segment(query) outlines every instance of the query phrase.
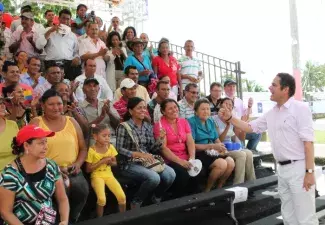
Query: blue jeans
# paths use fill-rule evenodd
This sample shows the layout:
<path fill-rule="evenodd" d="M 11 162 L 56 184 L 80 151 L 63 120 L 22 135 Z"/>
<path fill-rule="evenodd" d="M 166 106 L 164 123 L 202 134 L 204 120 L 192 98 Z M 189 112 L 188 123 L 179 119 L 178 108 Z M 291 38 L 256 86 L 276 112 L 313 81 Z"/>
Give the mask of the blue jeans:
<path fill-rule="evenodd" d="M 134 197 L 131 201 L 131 203 L 140 205 L 146 198 L 149 194 L 153 193 L 156 197 L 160 197 L 167 191 L 174 181 L 176 175 L 173 169 L 165 164 L 165 168 L 163 172 L 159 174 L 152 170 L 139 165 L 131 163 L 126 170 L 121 171 L 121 175 L 133 180 L 135 180 L 141 184 L 139 190 L 135 193 Z"/>
<path fill-rule="evenodd" d="M 244 139 L 249 140 L 247 144 L 246 148 L 252 150 L 258 150 L 256 149 L 258 144 L 259 143 L 262 136 L 262 134 L 254 133 L 246 133 L 246 138 Z"/>

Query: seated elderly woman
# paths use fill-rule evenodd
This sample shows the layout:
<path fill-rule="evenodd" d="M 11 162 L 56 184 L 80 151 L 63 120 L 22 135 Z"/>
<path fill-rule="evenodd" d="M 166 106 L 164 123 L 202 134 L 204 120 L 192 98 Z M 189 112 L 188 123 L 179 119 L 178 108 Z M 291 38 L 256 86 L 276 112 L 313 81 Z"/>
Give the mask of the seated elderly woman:
<path fill-rule="evenodd" d="M 131 208 L 136 208 L 140 207 L 143 201 L 147 198 L 150 193 L 153 193 L 152 200 L 154 203 L 160 200 L 160 199 L 173 183 L 176 175 L 173 169 L 166 165 L 163 171 L 157 172 L 152 169 L 146 167 L 140 162 L 143 161 L 153 162 L 161 150 L 162 143 L 161 139 L 166 135 L 162 132 L 157 141 L 154 140 L 152 125 L 144 120 L 146 114 L 147 108 L 146 104 L 142 98 L 134 97 L 129 100 L 127 106 L 128 112 L 125 114 L 124 121 L 117 129 L 117 136 L 116 147 L 119 154 L 117 158 L 121 171 L 121 175 L 141 183 L 139 190 L 135 194 L 131 202 Z"/>
<path fill-rule="evenodd" d="M 176 178 L 173 185 L 172 190 L 174 197 L 180 197 L 189 194 L 186 192 L 196 191 L 196 190 L 188 190 L 190 179 L 191 178 L 188 172 L 192 165 L 189 161 L 191 159 L 195 159 L 195 144 L 192 137 L 191 133 L 191 129 L 187 120 L 179 117 L 179 109 L 178 105 L 176 101 L 172 99 L 166 99 L 160 104 L 162 116 L 159 122 L 155 123 L 154 128 L 154 133 L 156 138 L 158 138 L 162 130 L 166 133 L 166 137 L 164 140 L 162 154 L 167 164 L 174 169 L 176 174 Z M 191 186 L 194 189 L 196 188 Z"/>
<path fill-rule="evenodd" d="M 69 203 L 65 192 L 64 185 L 59 168 L 55 162 L 46 158 L 47 146 L 47 138 L 56 134 L 51 131 L 46 131 L 33 125 L 27 125 L 20 130 L 12 142 L 13 154 L 17 155 L 16 160 L 10 164 L 8 164 L 2 172 L 2 176 L 0 176 L 0 212 L 5 224 L 45 224 L 42 222 L 51 222 L 47 224 L 55 224 L 56 212 L 53 207 L 52 198 L 54 195 L 58 205 L 58 212 L 60 215 L 60 223 L 56 223 L 62 225 L 67 225 L 69 218 Z M 45 212 L 49 216 L 43 217 Z"/>
<path fill-rule="evenodd" d="M 71 208 L 70 215 L 70 223 L 76 222 L 87 200 L 89 189 L 88 184 L 80 168 L 83 164 L 87 156 L 87 150 L 83 134 L 79 125 L 76 120 L 68 116 L 63 115 L 63 101 L 61 96 L 54 89 L 48 89 L 43 95 L 41 99 L 41 103 L 44 113 L 44 115 L 34 118 L 30 123 L 38 126 L 44 129 L 56 132 L 55 136 L 48 138 L 48 150 L 46 153 L 46 157 L 53 160 L 60 166 L 60 170 L 63 175 L 66 184 L 69 183 L 67 188 L 69 200 Z"/>
<path fill-rule="evenodd" d="M 256 179 L 255 174 L 253 160 L 253 156 L 251 151 L 247 149 L 243 149 L 239 151 L 229 151 L 227 155 L 231 156 L 235 161 L 235 169 L 234 184 L 244 183 L 246 177 L 247 181 Z M 213 118 L 216 124 L 218 133 L 219 133 L 219 137 L 220 141 L 225 142 L 239 142 L 245 140 L 245 133 L 238 129 L 233 127 L 234 126 L 221 118 L 216 114 Z M 232 99 L 228 98 L 224 98 L 219 101 L 219 108 L 226 108 L 232 111 L 234 107 L 234 103 Z"/>
<path fill-rule="evenodd" d="M 205 191 L 206 192 L 210 191 L 214 185 L 218 180 L 217 187 L 220 189 L 231 174 L 234 168 L 234 162 L 232 158 L 227 156 L 226 151 L 224 144 L 220 142 L 216 129 L 214 121 L 210 117 L 210 105 L 208 99 L 203 98 L 196 101 L 194 107 L 195 115 L 188 119 L 191 127 L 192 133 L 193 139 L 194 137 L 197 158 L 201 160 L 204 167 L 209 171 L 209 175 Z"/>

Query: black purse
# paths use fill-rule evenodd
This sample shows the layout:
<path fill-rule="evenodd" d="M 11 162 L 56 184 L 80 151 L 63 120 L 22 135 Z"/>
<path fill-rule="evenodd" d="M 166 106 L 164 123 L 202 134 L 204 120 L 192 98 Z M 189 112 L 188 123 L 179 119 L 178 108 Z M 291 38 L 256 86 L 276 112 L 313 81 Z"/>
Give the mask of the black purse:
<path fill-rule="evenodd" d="M 43 204 L 35 222 L 35 225 L 52 225 L 56 224 L 56 216 L 57 212 L 52 208 L 48 207 Z M 19 157 L 15 160 L 16 166 L 17 164 L 18 169 L 23 175 L 29 186 L 39 200 L 40 199 L 44 198 L 40 195 L 35 186 L 26 172 L 23 166 Z"/>

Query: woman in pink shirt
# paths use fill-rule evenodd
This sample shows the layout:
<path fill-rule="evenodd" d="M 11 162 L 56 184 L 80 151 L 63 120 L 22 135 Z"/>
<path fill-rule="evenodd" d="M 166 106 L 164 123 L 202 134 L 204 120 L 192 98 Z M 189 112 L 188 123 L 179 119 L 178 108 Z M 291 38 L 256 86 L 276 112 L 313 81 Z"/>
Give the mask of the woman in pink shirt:
<path fill-rule="evenodd" d="M 162 154 L 166 162 L 169 166 L 173 168 L 176 174 L 176 178 L 172 187 L 172 192 L 176 195 L 173 197 L 180 197 L 186 195 L 187 188 L 186 188 L 190 181 L 190 177 L 187 171 L 190 169 L 191 165 L 188 160 L 191 159 L 195 159 L 195 144 L 191 133 L 191 129 L 187 120 L 183 118 L 179 118 L 179 110 L 178 105 L 176 101 L 172 99 L 166 99 L 160 105 L 163 116 L 159 122 L 154 125 L 154 132 L 155 138 L 159 138 L 160 129 L 164 129 L 166 133 L 166 137 L 164 141 L 162 150 Z"/>
<path fill-rule="evenodd" d="M 170 53 L 169 45 L 169 41 L 167 39 L 163 39 L 159 42 L 158 47 L 158 56 L 155 57 L 152 62 L 152 66 L 154 71 L 158 76 L 158 78 L 163 77 L 161 76 L 167 75 L 170 79 L 172 93 L 173 91 L 177 97 L 178 94 L 178 85 L 180 85 L 180 90 L 182 90 L 182 86 L 181 79 L 179 72 L 180 66 L 177 61 L 177 59 L 173 57 Z M 182 92 L 180 92 L 180 96 L 182 99 Z"/>

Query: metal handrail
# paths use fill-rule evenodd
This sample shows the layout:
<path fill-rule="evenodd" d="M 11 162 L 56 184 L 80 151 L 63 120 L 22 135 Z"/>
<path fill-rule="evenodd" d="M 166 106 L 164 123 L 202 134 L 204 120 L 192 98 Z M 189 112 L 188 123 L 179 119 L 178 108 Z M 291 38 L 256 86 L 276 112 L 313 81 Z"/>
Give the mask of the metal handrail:
<path fill-rule="evenodd" d="M 194 57 L 198 59 L 201 63 L 202 70 L 203 74 L 203 79 L 200 83 L 200 92 L 205 96 L 209 94 L 210 84 L 213 82 L 218 82 L 223 83 L 225 79 L 230 77 L 236 80 L 237 84 L 237 95 L 242 99 L 242 93 L 241 74 L 243 73 L 241 70 L 241 66 L 240 62 L 233 62 L 212 56 L 198 51 L 194 51 Z M 185 54 L 184 47 L 170 43 L 170 50 L 173 52 L 173 56 L 178 59 Z M 152 47 L 157 48 L 159 43 L 151 40 Z"/>

